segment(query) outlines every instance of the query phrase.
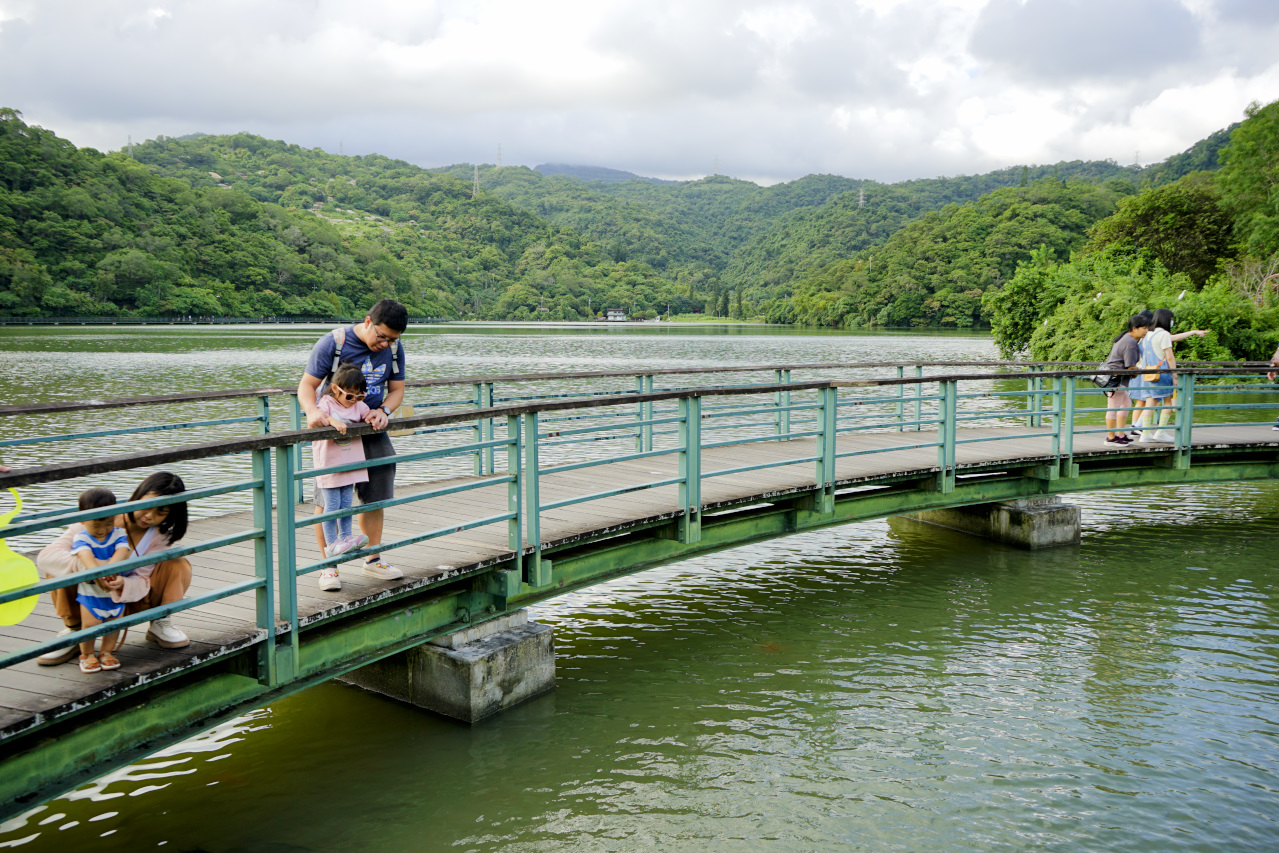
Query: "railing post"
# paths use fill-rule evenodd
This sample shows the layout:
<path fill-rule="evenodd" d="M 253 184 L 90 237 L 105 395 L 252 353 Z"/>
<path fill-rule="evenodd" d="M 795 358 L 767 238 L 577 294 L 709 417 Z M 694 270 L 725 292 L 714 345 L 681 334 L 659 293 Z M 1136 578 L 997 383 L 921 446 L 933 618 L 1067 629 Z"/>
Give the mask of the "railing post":
<path fill-rule="evenodd" d="M 269 396 L 264 395 L 257 397 L 258 405 L 258 416 L 260 424 L 259 429 L 259 434 L 266 434 L 270 432 Z"/>
<path fill-rule="evenodd" d="M 273 576 L 273 554 L 271 509 L 273 504 L 270 457 L 271 450 L 261 449 L 252 452 L 253 477 L 257 482 L 252 491 L 253 525 L 261 534 L 253 540 L 254 554 L 254 569 L 256 577 L 265 581 L 264 586 L 255 591 L 256 619 L 257 627 L 266 633 L 265 639 L 258 647 L 258 678 L 264 685 L 278 684 L 274 651 L 276 640 L 276 586 Z"/>
<path fill-rule="evenodd" d="M 1051 451 L 1055 459 L 1060 463 L 1062 443 L 1061 394 L 1062 382 L 1060 377 L 1052 379 L 1052 389 L 1050 393 L 1050 404 L 1048 420 L 1053 429 L 1051 440 Z M 1042 383 L 1042 378 L 1037 381 Z"/>
<path fill-rule="evenodd" d="M 834 490 L 837 429 L 837 390 L 833 385 L 818 390 L 821 403 L 821 431 L 817 441 L 818 447 L 816 473 L 816 484 L 819 490 L 814 508 L 816 512 L 823 514 L 834 513 Z"/>
<path fill-rule="evenodd" d="M 1033 392 L 1028 398 L 1028 406 L 1030 410 L 1028 421 L 1031 428 L 1038 428 L 1042 426 L 1042 418 L 1040 413 L 1042 409 L 1042 401 L 1043 378 L 1037 375 L 1042 369 L 1038 366 L 1031 366 L 1027 387 L 1029 391 Z"/>
<path fill-rule="evenodd" d="M 294 482 L 281 482 L 278 492 L 281 496 L 289 495 L 295 503 L 304 503 L 304 489 L 302 480 Z M 303 411 L 298 398 L 295 394 L 290 396 L 290 421 L 292 430 L 296 431 L 304 428 Z M 288 449 L 293 456 L 293 471 L 302 470 L 303 466 L 302 449 L 302 443 L 299 442 Z"/>
<path fill-rule="evenodd" d="M 483 383 L 482 404 L 483 408 L 492 408 L 494 404 L 494 383 Z M 481 467 L 485 469 L 481 473 L 495 474 L 495 463 L 494 448 L 490 447 L 484 450 L 485 464 Z M 483 435 L 481 441 L 492 441 L 494 437 L 494 423 L 491 417 L 482 418 L 482 429 Z"/>
<path fill-rule="evenodd" d="M 551 562 L 542 558 L 542 545 L 540 531 L 540 516 L 538 432 L 538 413 L 534 411 L 524 415 L 524 457 L 523 476 L 525 495 L 524 506 L 525 528 L 525 542 L 533 549 L 526 558 L 524 578 L 529 585 L 536 588 L 548 585 L 551 581 Z"/>
<path fill-rule="evenodd" d="M 683 397 L 678 401 L 679 422 L 679 437 L 678 472 L 681 479 L 678 489 L 678 499 L 684 513 L 679 521 L 679 541 L 688 544 L 699 542 L 701 538 L 700 501 L 701 397 Z"/>
<path fill-rule="evenodd" d="M 636 435 L 636 451 L 641 452 L 647 452 L 652 450 L 653 429 L 651 423 L 642 423 L 652 419 L 653 407 L 652 402 L 642 402 L 637 405 L 636 418 L 641 424 Z M 653 376 L 648 374 L 637 376 L 637 393 L 644 394 L 653 392 Z"/>
<path fill-rule="evenodd" d="M 781 440 L 790 434 L 790 415 L 791 393 L 788 389 L 776 392 L 774 396 L 774 404 L 777 409 L 775 416 L 775 433 Z M 791 384 L 791 371 L 787 369 L 779 369 L 774 371 L 776 384 Z"/>
<path fill-rule="evenodd" d="M 922 391 L 923 383 L 918 381 L 915 385 L 914 420 L 915 420 L 915 430 L 919 432 L 922 428 Z M 916 365 L 914 371 L 916 379 L 922 379 L 923 373 L 923 365 Z"/>
<path fill-rule="evenodd" d="M 297 565 L 296 545 L 297 535 L 294 527 L 295 507 L 293 503 L 281 500 L 276 504 L 276 542 L 277 548 L 276 571 L 279 620 L 290 625 L 286 644 L 281 645 L 273 643 L 269 646 L 270 663 L 268 673 L 272 685 L 287 682 L 295 677 L 298 658 Z M 281 493 L 289 489 L 295 475 L 293 447 L 278 447 L 275 452 L 277 478 L 282 485 Z"/>
<path fill-rule="evenodd" d="M 896 432 L 903 432 L 904 427 L 903 423 L 904 419 L 904 393 L 905 385 L 900 383 L 897 387 L 897 401 L 895 405 L 895 413 L 897 425 Z M 896 371 L 898 379 L 903 379 L 905 375 L 905 369 L 904 365 L 898 365 Z"/>
<path fill-rule="evenodd" d="M 1195 378 L 1193 374 L 1184 373 L 1178 375 L 1178 389 L 1176 393 L 1176 419 L 1175 432 L 1177 448 L 1175 458 L 1177 467 L 1181 469 L 1189 468 L 1191 463 L 1193 413 L 1195 390 Z"/>
<path fill-rule="evenodd" d="M 1073 461 L 1073 439 L 1075 419 L 1077 381 L 1075 377 L 1060 377 L 1059 396 L 1056 406 L 1058 410 L 1058 431 L 1059 438 L 1058 447 L 1060 456 L 1059 465 L 1060 475 L 1067 478 L 1078 478 L 1078 467 Z"/>
<path fill-rule="evenodd" d="M 498 606 L 504 609 L 506 600 L 520 593 L 523 580 L 523 529 L 524 519 L 522 493 L 523 480 L 521 470 L 523 439 L 519 416 L 507 415 L 506 471 L 511 480 L 507 485 L 508 511 L 514 516 L 508 522 L 508 546 L 513 555 L 509 570 L 497 570 L 492 576 L 495 582 L 489 587 L 488 592 L 498 599 Z"/>
<path fill-rule="evenodd" d="M 944 494 L 952 493 L 955 489 L 957 388 L 957 380 L 944 380 L 939 382 L 939 414 L 941 421 L 939 428 L 940 443 L 938 450 L 940 472 L 938 476 L 938 491 Z"/>
<path fill-rule="evenodd" d="M 519 415 L 507 415 L 507 474 L 514 479 L 508 486 L 508 512 L 514 513 L 516 517 L 508 522 L 508 546 L 516 555 L 517 566 L 523 550 L 523 503 L 521 490 L 522 482 L 523 436 Z"/>
<path fill-rule="evenodd" d="M 477 382 L 472 384 L 472 405 L 477 410 L 483 408 L 484 394 L 484 382 Z M 473 473 L 477 476 L 481 476 L 485 473 L 484 468 L 484 457 L 482 451 L 476 449 L 473 460 Z M 482 418 L 477 417 L 472 429 L 472 436 L 474 443 L 480 443 L 483 439 Z"/>

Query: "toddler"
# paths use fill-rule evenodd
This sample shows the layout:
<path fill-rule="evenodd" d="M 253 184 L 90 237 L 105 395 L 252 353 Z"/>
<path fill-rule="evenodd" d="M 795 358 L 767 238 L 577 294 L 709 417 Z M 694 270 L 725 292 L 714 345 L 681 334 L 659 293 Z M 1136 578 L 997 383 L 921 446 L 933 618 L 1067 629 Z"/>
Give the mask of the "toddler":
<path fill-rule="evenodd" d="M 131 549 L 125 529 L 115 526 L 113 517 L 83 521 L 84 529 L 73 536 L 71 552 L 85 571 L 127 559 Z M 126 605 L 113 599 L 112 592 L 124 588 L 122 575 L 115 574 L 79 583 L 76 598 L 81 610 L 81 627 L 88 628 L 122 615 Z M 79 665 L 82 672 L 87 673 L 119 669 L 120 663 L 113 653 L 117 646 L 118 631 L 102 636 L 102 653 L 96 653 L 94 639 L 81 642 Z M 79 496 L 79 510 L 84 511 L 108 507 L 117 504 L 112 491 L 102 488 L 90 488 Z"/>

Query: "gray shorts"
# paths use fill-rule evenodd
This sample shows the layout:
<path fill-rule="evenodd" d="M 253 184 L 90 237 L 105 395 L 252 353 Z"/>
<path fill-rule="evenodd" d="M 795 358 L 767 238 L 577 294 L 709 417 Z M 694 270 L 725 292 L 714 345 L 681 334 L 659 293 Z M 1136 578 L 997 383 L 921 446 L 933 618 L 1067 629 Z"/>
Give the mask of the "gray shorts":
<path fill-rule="evenodd" d="M 387 500 L 393 497 L 395 472 L 397 466 L 393 464 L 368 468 L 369 481 L 355 484 L 355 494 L 361 504 Z M 362 436 L 365 459 L 370 460 L 396 456 L 389 434 L 383 431 Z"/>

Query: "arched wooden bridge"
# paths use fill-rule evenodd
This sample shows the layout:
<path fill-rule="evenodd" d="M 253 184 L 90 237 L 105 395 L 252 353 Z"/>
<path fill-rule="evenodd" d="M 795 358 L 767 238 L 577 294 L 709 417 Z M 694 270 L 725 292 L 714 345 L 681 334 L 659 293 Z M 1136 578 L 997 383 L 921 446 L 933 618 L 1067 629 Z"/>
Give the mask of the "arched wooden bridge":
<path fill-rule="evenodd" d="M 189 555 L 197 578 L 186 600 L 107 625 L 139 624 L 172 612 L 193 641 L 187 649 L 161 651 L 130 640 L 118 672 L 83 675 L 73 666 L 37 667 L 33 658 L 52 648 L 61 623 L 44 602 L 23 624 L 0 629 L 0 819 L 240 713 L 454 630 L 614 577 L 701 553 L 824 526 L 938 508 L 1120 487 L 1279 478 L 1279 432 L 1271 428 L 1279 397 L 1261 365 L 1201 365 L 1179 372 L 1173 443 L 1103 446 L 1102 398 L 1083 372 L 1052 365 L 895 365 L 860 364 L 465 378 L 409 383 L 425 401 L 395 420 L 401 486 L 386 508 L 384 551 L 406 578 L 386 583 L 347 572 L 340 593 L 319 592 L 313 573 L 344 558 L 321 560 L 310 527 L 320 517 L 298 499 L 315 470 L 303 467 L 303 446 L 331 430 L 270 432 L 271 397 L 290 401 L 284 388 L 0 408 L 0 423 L 26 425 L 63 417 L 69 425 L 47 436 L 6 435 L 0 446 L 20 451 L 125 434 L 149 450 L 14 469 L 0 485 L 23 487 L 41 505 L 0 532 L 26 541 L 86 517 L 68 498 L 88 483 L 141 479 L 140 470 L 212 464 L 232 479 L 205 486 L 186 474 L 195 523 L 171 556 Z M 257 408 L 247 415 L 74 433 L 99 410 L 247 401 Z M 175 429 L 223 430 L 247 423 L 253 435 L 171 446 Z M 83 574 L 0 595 L 0 603 L 76 582 Z M 122 511 L 171 502 L 161 499 L 117 506 Z M 621 377 L 635 378 L 635 392 L 615 388 Z M 245 509 L 218 510 L 238 498 Z"/>

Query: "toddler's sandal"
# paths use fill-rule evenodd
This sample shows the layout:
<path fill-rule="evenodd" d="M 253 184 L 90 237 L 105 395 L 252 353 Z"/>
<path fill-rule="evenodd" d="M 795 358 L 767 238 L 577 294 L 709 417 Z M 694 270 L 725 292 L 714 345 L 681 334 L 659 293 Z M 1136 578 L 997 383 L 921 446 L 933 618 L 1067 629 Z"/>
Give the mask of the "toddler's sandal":
<path fill-rule="evenodd" d="M 110 652 L 104 651 L 99 656 L 99 662 L 101 670 L 115 670 L 121 667 L 120 661 Z"/>
<path fill-rule="evenodd" d="M 87 655 L 81 655 L 79 661 L 79 667 L 81 672 L 87 674 L 95 673 L 101 671 L 102 667 L 96 655 L 91 653 Z"/>

